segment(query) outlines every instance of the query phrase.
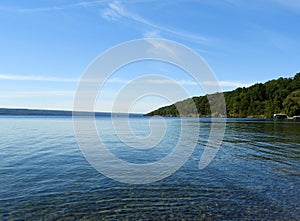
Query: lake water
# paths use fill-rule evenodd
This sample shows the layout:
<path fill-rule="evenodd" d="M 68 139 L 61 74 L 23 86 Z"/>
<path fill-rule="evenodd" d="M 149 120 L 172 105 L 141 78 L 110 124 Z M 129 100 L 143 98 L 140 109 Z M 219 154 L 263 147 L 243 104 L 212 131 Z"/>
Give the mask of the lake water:
<path fill-rule="evenodd" d="M 87 162 L 76 143 L 71 117 L 18 117 L 2 116 L 0 120 L 0 220 L 114 220 L 119 219 L 140 220 L 201 220 L 300 220 L 300 123 L 292 121 L 271 121 L 236 119 L 228 119 L 225 135 L 220 149 L 213 161 L 203 170 L 198 170 L 198 164 L 209 134 L 211 124 L 209 119 L 200 119 L 200 134 L 196 147 L 186 163 L 172 175 L 157 182 L 140 185 L 121 183 L 102 175 Z M 97 126 L 104 129 L 102 135 L 112 153 L 124 160 L 134 163 L 145 163 L 154 162 L 171 152 L 180 129 L 180 120 L 176 118 L 167 118 L 166 139 L 159 143 L 157 147 L 145 150 L 133 150 L 120 142 L 113 132 L 110 117 L 101 117 L 96 119 Z M 146 126 L 149 118 L 144 117 L 131 118 L 132 127 L 136 134 L 144 135 L 150 132 Z M 192 129 L 198 120 L 194 118 L 186 118 Z M 186 146 L 190 145 L 187 139 Z"/>

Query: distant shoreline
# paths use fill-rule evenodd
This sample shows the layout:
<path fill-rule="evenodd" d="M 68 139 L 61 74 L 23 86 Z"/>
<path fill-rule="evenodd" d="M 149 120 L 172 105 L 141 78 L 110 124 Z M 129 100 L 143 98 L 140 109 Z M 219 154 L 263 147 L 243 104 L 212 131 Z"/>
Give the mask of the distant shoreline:
<path fill-rule="evenodd" d="M 31 109 L 19 108 L 21 109 L 15 108 L 0 108 L 0 116 L 6 115 L 13 116 L 70 116 L 70 118 L 73 114 L 73 111 L 65 110 L 53 110 L 35 109 Z M 129 114 L 123 113 L 119 113 L 101 112 L 75 112 L 83 116 L 93 116 L 91 115 L 98 116 L 108 116 L 106 117 L 115 116 L 126 116 Z M 144 116 L 143 114 L 129 113 L 130 116 Z"/>
<path fill-rule="evenodd" d="M 65 110 L 52 110 L 40 109 L 12 108 L 0 108 L 0 117 L 3 116 L 29 116 L 27 117 L 33 116 L 66 117 L 72 117 L 73 115 L 73 111 Z M 276 119 L 272 118 L 252 117 L 254 116 L 248 117 L 237 117 L 229 116 L 225 117 L 203 116 L 182 116 L 180 117 L 187 118 L 200 118 L 204 119 L 204 118 L 208 119 L 210 118 L 229 119 L 235 119 L 260 120 L 264 120 L 289 121 L 294 119 Z M 128 116 L 128 114 L 124 113 L 120 113 L 100 112 L 75 112 L 78 114 L 82 116 L 83 117 L 93 116 L 98 117 L 124 117 Z M 129 116 L 134 117 L 153 117 L 146 114 L 129 113 L 129 115 Z M 181 116 L 164 116 L 162 117 L 173 118 L 178 118 Z"/>

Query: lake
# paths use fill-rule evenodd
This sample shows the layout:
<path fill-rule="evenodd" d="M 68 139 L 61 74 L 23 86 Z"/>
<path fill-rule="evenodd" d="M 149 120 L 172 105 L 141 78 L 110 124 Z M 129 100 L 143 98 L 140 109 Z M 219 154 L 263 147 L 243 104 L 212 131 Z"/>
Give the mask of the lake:
<path fill-rule="evenodd" d="M 92 167 L 84 157 L 76 142 L 71 117 L 23 116 L 0 116 L 0 220 L 114 220 L 118 219 L 127 220 L 202 220 L 300 220 L 300 122 L 294 121 L 255 120 L 243 119 L 228 119 L 224 138 L 221 147 L 213 161 L 203 170 L 198 169 L 200 158 L 207 141 L 211 123 L 210 119 L 200 118 L 199 136 L 196 141 L 197 145 L 184 165 L 173 174 L 161 180 L 151 183 L 139 185 L 119 182 L 105 176 Z M 180 131 L 180 118 L 165 118 L 166 132 L 165 139 L 158 143 L 156 147 L 149 149 L 135 149 L 123 144 L 114 133 L 110 117 L 97 117 L 96 122 L 97 127 L 103 130 L 100 134 L 110 151 L 119 158 L 132 163 L 141 164 L 154 162 L 166 156 L 171 152 Z M 134 117 L 130 119 L 132 129 L 138 136 L 144 136 L 150 133 L 148 117 Z M 199 122 L 198 118 L 185 118 L 192 131 Z M 125 120 L 121 117 L 115 121 L 122 123 Z M 186 139 L 184 146 L 188 147 L 190 140 Z M 161 129 L 158 123 L 157 130 Z"/>

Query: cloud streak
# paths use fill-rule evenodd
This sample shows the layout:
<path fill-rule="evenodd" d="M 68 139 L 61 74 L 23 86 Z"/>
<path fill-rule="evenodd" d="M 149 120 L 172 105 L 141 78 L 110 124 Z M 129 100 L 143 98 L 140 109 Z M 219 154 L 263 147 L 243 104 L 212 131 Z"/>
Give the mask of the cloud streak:
<path fill-rule="evenodd" d="M 153 30 L 155 31 L 147 31 L 143 33 L 143 37 L 146 38 L 160 38 L 161 36 L 160 37 L 160 32 L 157 30 Z"/>
<path fill-rule="evenodd" d="M 77 83 L 81 79 L 77 78 L 60 78 L 54 77 L 36 76 L 18 75 L 4 74 L 0 74 L 0 79 L 4 80 L 19 81 L 36 81 L 57 82 L 72 82 Z M 171 84 L 178 84 L 184 86 L 197 86 L 198 84 L 197 82 L 190 80 L 179 80 L 169 79 L 163 80 L 154 79 L 150 80 L 147 80 L 143 83 L 148 84 L 162 84 L 166 85 Z M 206 82 L 201 82 L 200 81 L 201 85 L 212 86 L 231 87 L 246 87 L 251 85 L 251 83 L 244 83 L 236 81 L 224 81 L 214 82 L 204 81 Z M 127 84 L 131 83 L 131 80 L 122 79 L 115 77 L 107 80 L 107 83 L 114 84 Z"/>
<path fill-rule="evenodd" d="M 148 84 L 159 85 L 163 85 L 178 84 L 182 86 L 197 86 L 199 85 L 198 82 L 190 80 L 184 80 L 164 79 L 165 80 L 158 79 L 148 79 L 141 83 Z M 213 82 L 207 81 L 203 81 L 205 82 L 200 82 L 200 87 L 201 85 L 210 86 L 231 87 L 247 87 L 253 84 L 254 83 L 244 83 L 237 81 L 211 81 Z M 118 78 L 113 78 L 106 81 L 109 83 L 131 84 L 131 80 L 126 80 Z"/>
<path fill-rule="evenodd" d="M 57 96 L 64 96 L 62 97 L 68 96 L 66 97 L 72 96 L 74 95 L 74 91 L 19 91 L 17 92 L 1 92 L 0 97 L 1 98 L 7 99 L 16 98 L 25 98 L 30 97 L 28 98 L 37 97 L 41 97 L 52 96 L 50 97 Z"/>
<path fill-rule="evenodd" d="M 287 51 L 292 48 L 292 47 L 294 44 L 293 39 L 290 38 L 279 32 L 274 31 L 258 25 L 255 25 L 254 28 L 253 35 L 260 35 L 258 36 L 266 41 L 266 43 L 270 44 L 279 49 L 283 51 Z"/>
<path fill-rule="evenodd" d="M 77 3 L 71 4 L 62 5 L 45 7 L 29 8 L 16 9 L 17 12 L 26 13 L 43 12 L 60 11 L 68 9 L 77 8 L 85 8 L 89 7 L 102 6 L 102 7 L 107 6 L 101 12 L 101 16 L 105 19 L 111 21 L 115 21 L 124 18 L 126 18 L 132 21 L 139 23 L 148 27 L 152 29 L 143 33 L 144 37 L 159 37 L 160 33 L 174 36 L 175 37 L 192 42 L 208 45 L 212 44 L 212 39 L 202 36 L 181 30 L 166 27 L 152 22 L 136 14 L 129 11 L 118 1 L 113 2 L 106 0 L 97 0 L 93 1 L 82 1 Z"/>
<path fill-rule="evenodd" d="M 218 86 L 218 85 L 222 87 L 247 87 L 251 85 L 253 83 L 244 83 L 236 81 L 222 81 L 214 82 L 206 81 L 202 83 L 207 86 Z"/>
<path fill-rule="evenodd" d="M 60 78 L 54 77 L 36 76 L 18 75 L 4 74 L 0 74 L 0 79 L 5 80 L 23 81 L 39 81 L 56 82 L 78 82 L 78 79 L 72 78 Z"/>
<path fill-rule="evenodd" d="M 251 83 L 243 83 L 236 81 L 211 81 L 213 82 L 207 81 L 203 81 L 205 82 L 200 82 L 200 86 L 203 85 L 207 86 L 211 86 L 230 87 L 247 87 L 251 85 Z M 169 79 L 171 80 L 151 80 L 147 81 L 147 83 L 158 84 L 178 84 L 184 86 L 195 86 L 199 85 L 198 82 L 193 81 L 189 80 L 173 80 Z"/>
<path fill-rule="evenodd" d="M 34 8 L 27 8 L 19 9 L 16 11 L 24 13 L 39 12 L 43 12 L 58 11 L 67 9 L 71 8 L 75 8 L 90 7 L 99 5 L 104 4 L 108 2 L 107 0 L 98 0 L 94 1 L 84 1 L 72 4 L 63 5 L 59 6 L 42 7 Z"/>
<path fill-rule="evenodd" d="M 142 17 L 127 10 L 121 5 L 119 1 L 115 1 L 108 4 L 108 8 L 104 9 L 101 14 L 104 19 L 109 20 L 117 20 L 122 18 L 126 18 L 139 23 L 147 26 L 156 30 L 153 32 L 163 32 L 167 34 L 170 34 L 179 38 L 202 44 L 211 44 L 211 39 L 198 35 L 179 30 L 177 30 L 165 27 L 154 23 Z"/>
<path fill-rule="evenodd" d="M 296 10 L 300 11 L 300 1 L 298 0 L 277 0 L 276 2 L 280 5 L 288 8 L 294 10 Z"/>

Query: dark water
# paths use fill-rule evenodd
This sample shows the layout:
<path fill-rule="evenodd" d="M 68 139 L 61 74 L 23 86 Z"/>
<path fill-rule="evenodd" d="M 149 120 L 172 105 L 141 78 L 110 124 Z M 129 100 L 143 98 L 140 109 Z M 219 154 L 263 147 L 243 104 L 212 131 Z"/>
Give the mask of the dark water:
<path fill-rule="evenodd" d="M 255 121 L 230 119 L 227 123 L 226 133 L 220 150 L 210 165 L 203 170 L 198 169 L 199 159 L 206 143 L 210 127 L 209 120 L 202 119 L 198 145 L 185 165 L 172 175 L 160 181 L 143 185 L 133 185 L 121 183 L 108 178 L 96 171 L 84 158 L 77 145 L 73 132 L 72 121 L 70 117 L 4 117 L 0 117 L 0 220 L 114 220 L 119 219 L 140 220 L 202 220 L 300 220 L 300 123 L 292 121 Z M 167 135 L 167 140 L 161 143 L 157 148 L 143 152 L 139 151 L 132 153 L 117 140 L 110 127 L 110 117 L 97 118 L 97 125 L 106 128 L 105 137 L 110 146 L 112 152 L 125 160 L 136 162 L 140 159 L 150 162 L 169 153 L 172 148 L 172 136 Z M 148 118 L 138 118 L 132 120 L 133 127 L 137 134 L 149 133 L 144 125 Z M 167 118 L 168 129 L 167 134 L 177 134 L 179 120 L 175 118 Z M 197 119 L 188 118 L 192 126 Z"/>

